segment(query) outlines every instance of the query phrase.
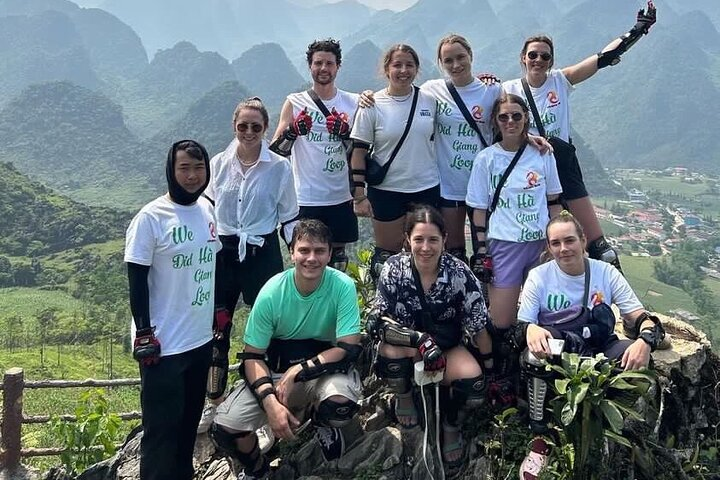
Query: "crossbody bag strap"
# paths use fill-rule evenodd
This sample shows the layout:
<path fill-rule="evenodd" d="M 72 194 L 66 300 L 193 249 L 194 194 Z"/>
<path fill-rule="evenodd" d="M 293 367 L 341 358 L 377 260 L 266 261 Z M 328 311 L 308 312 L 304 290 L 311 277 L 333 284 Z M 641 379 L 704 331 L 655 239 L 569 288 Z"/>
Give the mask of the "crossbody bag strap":
<path fill-rule="evenodd" d="M 408 119 L 403 133 L 397 144 L 392 152 L 385 165 L 387 169 L 395 158 L 398 153 L 408 134 L 413 120 L 419 95 L 419 87 L 413 85 L 414 94 L 412 103 Z"/>
<path fill-rule="evenodd" d="M 589 300 L 590 272 L 590 263 L 588 259 L 584 257 L 584 265 L 585 269 L 584 278 L 584 292 L 583 296 L 584 302 L 583 307 L 587 307 Z"/>
<path fill-rule="evenodd" d="M 308 89 L 306 92 L 310 97 L 324 116 L 328 118 L 331 114 L 320 98 L 317 94 L 313 89 Z"/>
<path fill-rule="evenodd" d="M 446 80 L 446 85 L 450 94 L 463 115 L 465 119 L 471 128 L 473 128 L 478 135 L 484 148 L 488 148 L 488 144 L 482 134 L 477 124 L 477 123 L 471 115 L 453 83 L 449 80 Z"/>
<path fill-rule="evenodd" d="M 505 170 L 499 181 L 494 193 L 492 201 L 489 207 L 486 211 L 486 227 L 489 227 L 489 219 L 496 207 L 503 187 L 512 171 L 518 162 L 526 147 L 527 143 L 523 143 L 514 156 L 509 165 Z"/>
<path fill-rule="evenodd" d="M 540 136 L 545 137 L 546 132 L 543 125 L 529 85 L 526 79 L 523 77 L 521 80 L 522 85 L 526 98 L 527 102 L 535 121 L 536 127 Z"/>

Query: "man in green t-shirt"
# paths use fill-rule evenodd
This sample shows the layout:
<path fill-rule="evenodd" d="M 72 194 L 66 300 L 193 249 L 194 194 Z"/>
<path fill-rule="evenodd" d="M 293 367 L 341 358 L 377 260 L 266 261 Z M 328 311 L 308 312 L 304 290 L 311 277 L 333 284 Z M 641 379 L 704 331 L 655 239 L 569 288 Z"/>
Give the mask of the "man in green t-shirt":
<path fill-rule="evenodd" d="M 306 218 L 295 226 L 290 247 L 294 267 L 275 275 L 262 287 L 248 319 L 244 338 L 245 350 L 240 356 L 244 361 L 241 369 L 245 381 L 219 406 L 210 434 L 217 447 L 237 460 L 246 468 L 239 478 L 249 479 L 264 478 L 268 472 L 268 461 L 260 451 L 255 431 L 268 422 L 276 438 L 287 439 L 294 438 L 294 431 L 309 414 L 317 430 L 317 437 L 323 453 L 328 460 L 340 457 L 348 446 L 348 426 L 358 430 L 356 418 L 361 381 L 353 366 L 362 351 L 360 344 L 360 319 L 354 282 L 343 272 L 327 267 L 331 254 L 331 241 L 329 229 L 319 221 Z"/>

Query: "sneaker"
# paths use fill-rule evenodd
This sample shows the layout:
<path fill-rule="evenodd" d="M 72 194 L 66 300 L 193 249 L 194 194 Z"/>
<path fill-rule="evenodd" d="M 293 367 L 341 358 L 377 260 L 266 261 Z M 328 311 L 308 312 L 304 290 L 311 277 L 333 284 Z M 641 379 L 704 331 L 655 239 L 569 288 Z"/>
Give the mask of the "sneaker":
<path fill-rule="evenodd" d="M 522 463 L 519 470 L 520 480 L 536 480 L 547 462 L 550 451 L 550 448 L 546 441 L 541 437 L 535 437 L 531 443 L 531 450 L 525 458 Z"/>
<path fill-rule="evenodd" d="M 207 404 L 204 409 L 197 429 L 198 434 L 204 433 L 208 431 L 216 415 L 217 406 L 213 404 Z"/>
<path fill-rule="evenodd" d="M 258 439 L 258 444 L 260 449 L 263 454 L 267 453 L 274 445 L 276 439 L 269 425 L 267 424 L 256 430 L 256 434 Z"/>

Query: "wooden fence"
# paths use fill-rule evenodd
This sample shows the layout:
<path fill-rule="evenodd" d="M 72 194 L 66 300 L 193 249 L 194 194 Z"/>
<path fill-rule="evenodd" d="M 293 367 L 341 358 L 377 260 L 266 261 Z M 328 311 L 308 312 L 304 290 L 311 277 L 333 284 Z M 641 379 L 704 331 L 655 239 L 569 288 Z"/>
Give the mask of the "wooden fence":
<path fill-rule="evenodd" d="M 1 438 L 0 447 L 0 470 L 11 471 L 17 469 L 23 457 L 47 456 L 58 455 L 63 452 L 64 448 L 22 448 L 22 424 L 31 424 L 46 423 L 50 421 L 50 415 L 35 415 L 27 416 L 23 414 L 23 397 L 24 389 L 44 389 L 67 388 L 132 386 L 140 384 L 140 378 L 134 378 L 103 380 L 90 379 L 79 381 L 53 380 L 25 381 L 23 369 L 19 368 L 10 368 L 4 374 L 3 382 L 0 387 L 3 391 L 2 425 L 0 431 Z M 141 419 L 141 413 L 135 411 L 117 414 L 123 420 Z M 74 415 L 60 415 L 61 420 L 72 421 L 76 420 Z"/>

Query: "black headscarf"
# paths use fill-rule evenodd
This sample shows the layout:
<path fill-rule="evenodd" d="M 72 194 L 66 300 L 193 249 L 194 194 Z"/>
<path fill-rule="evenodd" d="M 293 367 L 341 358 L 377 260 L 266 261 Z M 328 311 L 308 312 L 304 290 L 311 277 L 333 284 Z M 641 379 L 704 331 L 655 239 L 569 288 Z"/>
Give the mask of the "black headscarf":
<path fill-rule="evenodd" d="M 166 176 L 168 184 L 168 189 L 171 199 L 175 202 L 182 205 L 189 205 L 197 201 L 204 191 L 208 184 L 210 179 L 210 172 L 209 157 L 205 148 L 199 143 L 193 140 L 181 140 L 173 144 L 168 153 L 166 167 Z M 174 172 L 177 151 L 179 146 L 183 146 L 182 150 L 191 151 L 190 156 L 197 158 L 197 152 L 199 151 L 205 164 L 207 174 L 204 185 L 194 193 L 187 192 L 177 181 Z"/>

